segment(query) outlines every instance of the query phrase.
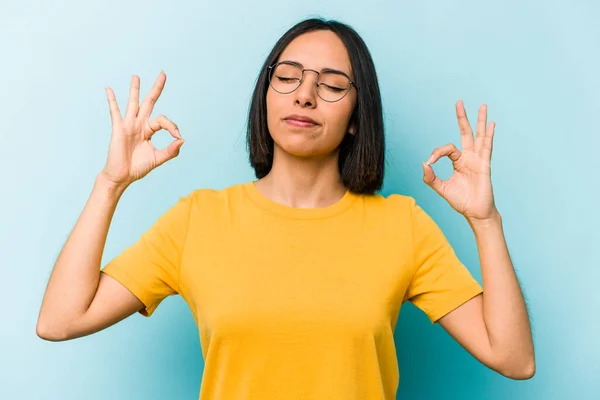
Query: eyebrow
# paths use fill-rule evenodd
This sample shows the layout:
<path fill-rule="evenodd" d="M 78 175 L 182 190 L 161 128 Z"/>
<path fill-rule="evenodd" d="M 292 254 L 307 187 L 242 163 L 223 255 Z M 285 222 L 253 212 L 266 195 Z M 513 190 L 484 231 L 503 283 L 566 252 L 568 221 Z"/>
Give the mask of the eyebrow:
<path fill-rule="evenodd" d="M 347 77 L 352 81 L 353 80 L 348 73 L 345 72 L 341 70 L 330 68 L 324 68 L 319 72 L 323 73 L 326 72 L 330 72 L 339 74 L 343 75 Z M 301 68 L 305 68 L 303 64 L 297 61 L 291 60 L 282 60 L 279 62 L 287 62 L 292 63 L 297 65 Z"/>

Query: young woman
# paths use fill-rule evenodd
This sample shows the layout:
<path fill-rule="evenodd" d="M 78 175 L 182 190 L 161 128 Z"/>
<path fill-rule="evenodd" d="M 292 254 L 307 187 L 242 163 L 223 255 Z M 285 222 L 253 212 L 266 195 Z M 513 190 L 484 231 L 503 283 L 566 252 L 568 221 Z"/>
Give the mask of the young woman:
<path fill-rule="evenodd" d="M 399 377 L 393 334 L 401 305 L 408 300 L 424 311 L 432 322 L 441 324 L 463 347 L 486 366 L 512 379 L 528 379 L 535 373 L 534 350 L 526 307 L 506 246 L 499 213 L 494 204 L 490 168 L 494 122 L 486 126 L 486 107 L 481 106 L 474 138 L 461 101 L 456 104 L 462 151 L 451 144 L 435 149 L 427 163 L 423 163 L 424 180 L 467 219 L 476 236 L 485 291 L 461 263 L 438 226 L 410 196 L 395 194 L 384 197 L 374 192 L 381 188 L 384 174 L 384 135 L 380 93 L 373 61 L 364 42 L 352 28 L 339 22 L 311 19 L 298 23 L 281 37 L 265 61 L 257 81 L 249 113 L 247 137 L 251 163 L 258 179 L 221 190 L 197 189 L 174 204 L 141 238 L 100 270 L 100 260 L 115 207 L 126 188 L 158 166 L 177 156 L 184 141 L 176 125 L 163 116 L 148 120 L 167 78 L 161 73 L 150 93 L 139 106 L 139 77 L 133 76 L 124 119 L 111 89 L 107 89 L 113 128 L 106 166 L 97 177 L 92 194 L 55 264 L 42 304 L 37 327 L 38 336 L 48 340 L 68 340 L 97 332 L 137 312 L 149 317 L 165 297 L 179 293 L 188 304 L 199 329 L 205 363 L 200 399 L 395 399 Z M 453 161 L 454 173 L 446 182 L 436 177 L 430 165 L 446 155 Z M 177 139 L 163 151 L 154 149 L 150 137 L 163 128 Z"/>

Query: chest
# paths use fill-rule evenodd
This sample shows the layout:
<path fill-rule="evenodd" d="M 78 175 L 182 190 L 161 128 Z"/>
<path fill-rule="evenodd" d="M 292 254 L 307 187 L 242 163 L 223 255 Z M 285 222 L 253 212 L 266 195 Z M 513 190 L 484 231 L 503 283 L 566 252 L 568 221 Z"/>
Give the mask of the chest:
<path fill-rule="evenodd" d="M 411 276 L 412 256 L 408 237 L 399 230 L 393 235 L 383 227 L 351 226 L 344 224 L 289 224 L 282 225 L 240 221 L 238 226 L 225 223 L 215 227 L 191 230 L 182 262 L 181 283 L 195 312 L 210 329 L 228 332 L 239 331 L 290 331 L 322 329 L 333 331 L 372 330 L 385 325 L 393 325 Z"/>

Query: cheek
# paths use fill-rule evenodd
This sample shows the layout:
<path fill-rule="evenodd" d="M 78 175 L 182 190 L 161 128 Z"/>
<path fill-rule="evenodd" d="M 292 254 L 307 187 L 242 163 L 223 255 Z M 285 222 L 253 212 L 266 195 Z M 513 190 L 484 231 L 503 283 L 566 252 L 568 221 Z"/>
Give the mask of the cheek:
<path fill-rule="evenodd" d="M 278 115 L 276 105 L 271 102 L 268 101 L 268 95 L 267 97 L 267 105 L 266 109 L 267 117 L 267 126 L 272 135 L 275 130 L 276 132 L 276 116 Z"/>
<path fill-rule="evenodd" d="M 280 114 L 280 109 L 281 107 L 278 101 L 278 96 L 273 95 L 271 88 L 267 92 L 266 99 L 267 121 L 269 125 L 276 122 L 277 119 Z"/>
<path fill-rule="evenodd" d="M 337 108 L 333 107 L 329 115 L 328 122 L 329 120 L 329 129 L 330 129 L 343 136 L 348 130 L 348 126 L 354 107 L 352 103 L 348 102 L 347 104 L 339 104 Z"/>

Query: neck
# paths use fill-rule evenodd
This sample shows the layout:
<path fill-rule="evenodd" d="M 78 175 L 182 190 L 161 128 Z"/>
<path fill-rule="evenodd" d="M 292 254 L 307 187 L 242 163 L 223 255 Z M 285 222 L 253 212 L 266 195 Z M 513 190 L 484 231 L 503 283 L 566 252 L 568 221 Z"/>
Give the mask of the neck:
<path fill-rule="evenodd" d="M 303 158 L 275 151 L 273 165 L 270 172 L 256 183 L 256 187 L 267 197 L 276 202 L 290 207 L 309 208 L 319 208 L 333 205 L 343 197 L 347 190 L 341 181 L 338 164 L 338 153 L 330 154 L 322 158 Z"/>

